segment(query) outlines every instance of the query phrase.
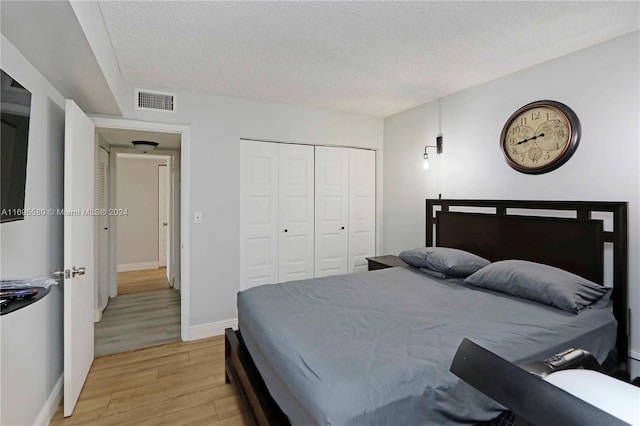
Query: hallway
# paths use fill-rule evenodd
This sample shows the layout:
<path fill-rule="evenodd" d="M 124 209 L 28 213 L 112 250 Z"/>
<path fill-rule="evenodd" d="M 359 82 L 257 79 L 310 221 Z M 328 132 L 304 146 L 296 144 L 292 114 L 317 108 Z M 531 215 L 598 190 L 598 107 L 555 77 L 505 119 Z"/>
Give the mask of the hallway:
<path fill-rule="evenodd" d="M 118 272 L 117 276 L 118 284 L 118 296 L 128 294 L 161 290 L 169 288 L 169 283 L 166 277 L 166 267 L 161 268 L 122 272 Z"/>
<path fill-rule="evenodd" d="M 95 324 L 95 356 L 110 354 L 148 347 L 180 340 L 180 327 L 181 323 L 180 306 L 180 292 L 169 287 L 165 275 L 165 268 L 149 270 L 118 273 L 118 296 L 109 300 L 101 321 Z"/>

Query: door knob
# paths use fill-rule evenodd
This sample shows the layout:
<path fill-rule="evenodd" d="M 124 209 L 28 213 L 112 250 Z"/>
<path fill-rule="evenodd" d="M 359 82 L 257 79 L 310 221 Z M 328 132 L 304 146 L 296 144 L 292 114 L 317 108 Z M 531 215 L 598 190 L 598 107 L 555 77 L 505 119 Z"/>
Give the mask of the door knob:
<path fill-rule="evenodd" d="M 284 229 L 285 234 L 287 232 L 289 231 L 286 229 Z"/>
<path fill-rule="evenodd" d="M 343 226 L 342 225 L 341 230 L 344 230 L 346 228 Z"/>
<path fill-rule="evenodd" d="M 86 272 L 86 268 L 84 267 L 78 267 L 80 268 L 73 267 L 72 270 L 72 277 L 74 277 L 77 275 L 85 275 Z"/>
<path fill-rule="evenodd" d="M 164 223 L 161 225 L 166 226 L 169 224 L 167 222 L 162 222 Z"/>

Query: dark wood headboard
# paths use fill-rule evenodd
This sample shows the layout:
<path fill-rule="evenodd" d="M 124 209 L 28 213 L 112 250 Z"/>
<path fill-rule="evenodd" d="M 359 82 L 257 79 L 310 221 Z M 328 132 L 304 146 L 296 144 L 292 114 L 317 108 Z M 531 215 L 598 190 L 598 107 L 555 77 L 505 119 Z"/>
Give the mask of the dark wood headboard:
<path fill-rule="evenodd" d="M 438 211 L 436 215 L 436 246 L 453 247 L 472 252 L 493 262 L 508 259 L 524 259 L 557 267 L 576 274 L 602 285 L 604 281 L 604 259 L 603 226 L 602 221 L 592 220 L 577 220 L 565 218 L 496 215 L 477 213 L 448 212 Z"/>
<path fill-rule="evenodd" d="M 523 259 L 556 266 L 600 284 L 604 284 L 604 245 L 609 242 L 613 247 L 613 310 L 618 323 L 616 347 L 619 365 L 623 369 L 627 370 L 629 322 L 628 299 L 628 249 L 627 202 L 471 200 L 441 199 L 426 199 L 426 246 L 439 246 L 463 249 L 493 261 L 508 259 Z M 596 217 L 607 213 L 611 218 L 613 229 L 608 231 L 604 229 L 603 220 Z M 570 217 L 559 212 L 569 212 Z"/>

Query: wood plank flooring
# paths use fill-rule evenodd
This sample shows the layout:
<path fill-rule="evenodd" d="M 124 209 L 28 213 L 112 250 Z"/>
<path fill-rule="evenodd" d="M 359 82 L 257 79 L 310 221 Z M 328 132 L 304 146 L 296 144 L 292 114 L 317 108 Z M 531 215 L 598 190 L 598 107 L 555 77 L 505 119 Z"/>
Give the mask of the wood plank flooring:
<path fill-rule="evenodd" d="M 224 336 L 187 342 L 179 342 L 133 351 L 95 358 L 73 415 L 65 419 L 60 405 L 52 420 L 51 425 L 177 425 L 246 426 L 241 403 L 232 385 L 224 383 Z"/>
<path fill-rule="evenodd" d="M 167 289 L 170 287 L 166 275 L 166 268 L 161 268 L 135 271 L 119 272 L 117 274 L 118 288 L 118 295 L 130 294 L 135 293 Z"/>
<path fill-rule="evenodd" d="M 96 356 L 116 353 L 136 349 L 144 348 L 156 345 L 180 340 L 180 292 L 173 289 L 165 289 L 163 290 L 121 295 L 109 300 L 108 306 L 103 313 L 103 319 L 94 326 L 95 352 Z"/>

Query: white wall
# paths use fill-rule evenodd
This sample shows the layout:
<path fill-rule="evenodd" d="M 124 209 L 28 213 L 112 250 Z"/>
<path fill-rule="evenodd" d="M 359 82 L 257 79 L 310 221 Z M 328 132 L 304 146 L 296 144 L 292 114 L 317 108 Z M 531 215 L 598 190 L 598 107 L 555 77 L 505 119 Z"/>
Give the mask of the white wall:
<path fill-rule="evenodd" d="M 127 209 L 127 215 L 117 216 L 117 265 L 125 265 L 158 262 L 158 192 L 158 168 L 160 164 L 166 165 L 167 160 L 140 158 L 117 158 L 117 209 Z"/>
<path fill-rule="evenodd" d="M 382 160 L 383 120 L 378 118 L 289 105 L 184 91 L 177 91 L 178 110 L 175 114 L 138 111 L 133 110 L 134 87 L 129 90 L 129 110 L 124 112 L 125 117 L 150 121 L 190 125 L 190 169 L 184 172 L 189 174 L 191 187 L 190 204 L 186 211 L 191 220 L 190 251 L 190 326 L 201 326 L 237 318 L 236 295 L 239 288 L 239 220 L 240 165 L 239 152 L 240 138 L 303 143 L 322 145 L 326 144 L 379 149 L 377 173 L 378 191 L 377 195 L 378 235 L 377 247 L 381 248 L 382 234 Z M 192 219 L 194 210 L 203 212 L 203 223 L 195 224 Z"/>
<path fill-rule="evenodd" d="M 0 317 L 2 339 L 0 357 L 1 371 L 0 424 L 13 425 L 34 424 L 63 371 L 62 300 L 62 289 L 54 287 L 49 295 L 28 308 Z M 63 208 L 64 99 L 3 35 L 2 37 L 0 67 L 32 93 L 27 172 L 25 208 L 38 209 Z M 1 278 L 48 276 L 63 267 L 63 216 L 50 216 L 25 217 L 24 221 L 0 224 L 0 240 L 1 244 L 0 267 Z M 24 334 L 17 333 L 17 327 L 21 327 Z"/>
<path fill-rule="evenodd" d="M 528 69 L 386 118 L 384 124 L 385 171 L 384 190 L 384 252 L 395 255 L 401 250 L 425 245 L 425 198 L 436 198 L 441 191 L 443 198 L 523 199 L 629 201 L 630 306 L 633 311 L 631 347 L 640 356 L 640 214 L 639 163 L 640 123 L 640 31 L 619 38 Z M 501 130 L 508 117 L 521 106 L 539 99 L 557 100 L 570 106 L 579 117 L 582 127 L 582 138 L 575 154 L 567 163 L 555 171 L 541 175 L 526 175 L 515 171 L 507 165 L 499 147 Z M 424 145 L 434 144 L 440 121 L 444 140 L 444 153 L 438 157 L 431 150 L 434 168 L 425 173 L 420 166 Z"/>

